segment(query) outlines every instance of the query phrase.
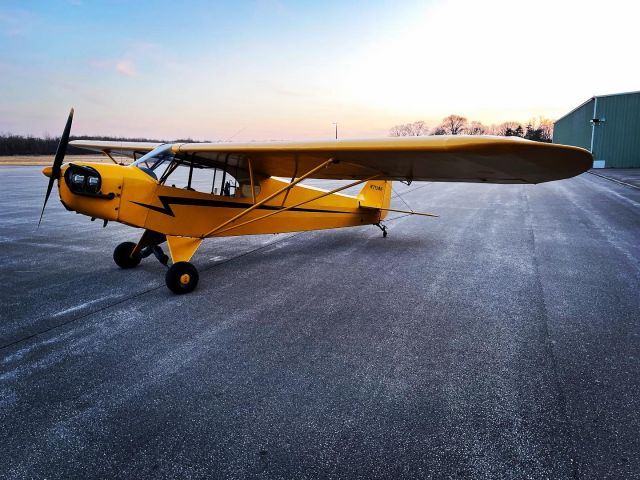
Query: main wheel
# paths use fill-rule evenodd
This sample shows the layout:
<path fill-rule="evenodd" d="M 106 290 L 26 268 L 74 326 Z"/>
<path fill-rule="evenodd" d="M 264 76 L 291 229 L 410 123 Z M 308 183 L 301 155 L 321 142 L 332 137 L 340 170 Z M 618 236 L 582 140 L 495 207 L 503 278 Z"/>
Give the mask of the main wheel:
<path fill-rule="evenodd" d="M 131 242 L 123 242 L 116 247 L 113 253 L 113 257 L 116 264 L 120 267 L 124 269 L 132 268 L 136 266 L 140 263 L 141 259 L 139 255 L 132 257 L 131 254 L 136 245 L 135 243 Z"/>
<path fill-rule="evenodd" d="M 199 278 L 196 268 L 190 262 L 176 262 L 168 270 L 165 278 L 167 287 L 173 292 L 177 294 L 182 294 L 191 292 L 196 288 Z"/>

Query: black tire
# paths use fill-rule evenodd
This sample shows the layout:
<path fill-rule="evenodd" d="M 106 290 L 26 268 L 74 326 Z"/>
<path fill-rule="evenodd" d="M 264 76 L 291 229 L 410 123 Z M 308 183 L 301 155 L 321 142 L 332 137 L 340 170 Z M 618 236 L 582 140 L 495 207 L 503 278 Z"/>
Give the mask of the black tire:
<path fill-rule="evenodd" d="M 168 269 L 165 279 L 167 287 L 174 293 L 179 294 L 183 294 L 191 292 L 196 288 L 199 278 L 196 268 L 190 262 L 177 262 Z"/>
<path fill-rule="evenodd" d="M 123 242 L 116 247 L 113 254 L 113 258 L 115 262 L 120 268 L 126 269 L 135 268 L 140 262 L 142 258 L 138 255 L 132 258 L 131 254 L 136 245 L 135 243 L 131 242 Z"/>

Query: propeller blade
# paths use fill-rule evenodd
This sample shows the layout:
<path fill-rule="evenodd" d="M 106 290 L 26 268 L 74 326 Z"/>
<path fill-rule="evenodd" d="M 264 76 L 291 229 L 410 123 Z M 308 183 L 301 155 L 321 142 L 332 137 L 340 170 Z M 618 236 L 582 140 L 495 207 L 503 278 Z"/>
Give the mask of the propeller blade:
<path fill-rule="evenodd" d="M 43 217 L 44 211 L 53 187 L 54 181 L 59 178 L 62 163 L 66 153 L 74 113 L 74 109 L 71 108 L 63 133 L 57 148 L 53 163 L 48 185 L 43 206 L 38 224 L 39 227 Z"/>

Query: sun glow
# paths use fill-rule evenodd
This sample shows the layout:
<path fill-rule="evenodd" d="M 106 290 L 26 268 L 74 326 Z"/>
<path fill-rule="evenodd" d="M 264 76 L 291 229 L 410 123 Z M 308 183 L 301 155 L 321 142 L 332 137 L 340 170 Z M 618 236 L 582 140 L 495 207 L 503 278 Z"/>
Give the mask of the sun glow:
<path fill-rule="evenodd" d="M 422 12 L 412 24 L 367 46 L 355 59 L 344 98 L 389 114 L 436 122 L 449 113 L 457 113 L 488 123 L 496 123 L 508 120 L 524 120 L 542 115 L 552 117 L 558 116 L 593 94 L 637 89 L 640 67 L 636 62 L 630 62 L 625 46 L 634 43 L 630 37 L 640 9 L 623 2 L 609 2 L 605 11 L 596 1 L 572 1 L 560 2 L 545 0 L 533 4 L 523 2 L 462 0 L 455 2 L 439 2 Z M 594 23 L 596 14 L 601 27 L 596 40 L 583 26 Z"/>

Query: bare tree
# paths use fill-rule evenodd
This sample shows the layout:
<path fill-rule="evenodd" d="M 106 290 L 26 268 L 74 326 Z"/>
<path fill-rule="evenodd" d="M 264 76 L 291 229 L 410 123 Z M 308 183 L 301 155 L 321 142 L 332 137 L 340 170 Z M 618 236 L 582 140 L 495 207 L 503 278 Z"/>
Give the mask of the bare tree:
<path fill-rule="evenodd" d="M 500 126 L 501 125 L 492 124 L 489 126 L 485 127 L 486 129 L 485 134 L 490 135 L 501 135 Z"/>
<path fill-rule="evenodd" d="M 389 136 L 396 137 L 404 136 L 404 124 L 400 125 L 397 125 L 392 127 L 389 131 Z"/>
<path fill-rule="evenodd" d="M 398 125 L 394 126 L 390 130 L 388 135 L 398 137 L 403 136 L 420 136 L 427 135 L 429 130 L 424 121 L 416 121 L 416 122 Z"/>
<path fill-rule="evenodd" d="M 533 118 L 528 121 L 524 138 L 536 141 L 545 142 L 551 142 L 553 130 L 553 122 L 550 120 L 540 116 L 538 119 Z"/>
<path fill-rule="evenodd" d="M 452 114 L 447 117 L 443 119 L 442 124 L 439 126 L 449 135 L 458 135 L 463 133 L 466 127 L 467 122 L 466 118 L 461 116 Z"/>
<path fill-rule="evenodd" d="M 541 140 L 547 142 L 551 142 L 553 137 L 554 124 L 552 120 L 542 117 L 539 117 L 537 125 L 538 130 L 540 130 L 541 134 Z"/>
<path fill-rule="evenodd" d="M 476 121 L 472 121 L 466 129 L 466 133 L 470 135 L 482 135 L 486 134 L 487 130 L 487 128 L 480 122 Z"/>
<path fill-rule="evenodd" d="M 507 136 L 513 136 L 513 132 L 515 132 L 518 128 L 522 131 L 522 127 L 520 123 L 513 121 L 508 121 L 498 125 L 495 133 L 498 135 Z"/>
<path fill-rule="evenodd" d="M 413 123 L 412 122 L 410 129 L 412 137 L 413 136 L 420 136 L 427 135 L 429 130 L 424 121 L 418 121 Z"/>

